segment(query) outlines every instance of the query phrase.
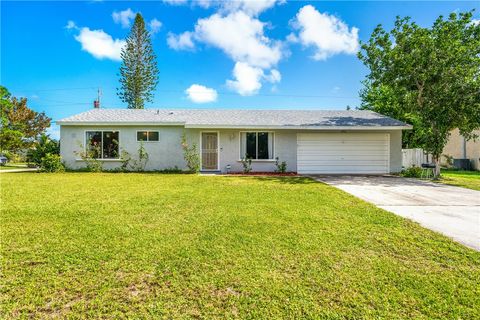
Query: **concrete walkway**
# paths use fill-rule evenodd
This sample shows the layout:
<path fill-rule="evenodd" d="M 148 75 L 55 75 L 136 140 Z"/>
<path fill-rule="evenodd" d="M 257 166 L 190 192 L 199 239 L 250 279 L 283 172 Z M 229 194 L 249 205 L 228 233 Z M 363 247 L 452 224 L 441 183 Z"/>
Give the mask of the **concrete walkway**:
<path fill-rule="evenodd" d="M 480 251 L 480 191 L 413 179 L 389 176 L 329 176 L 311 175 L 310 177 L 338 188 L 366 201 L 370 202 L 383 209 L 417 222 L 425 227 L 443 234 L 467 246 Z"/>
<path fill-rule="evenodd" d="M 20 168 L 18 169 L 12 169 L 4 170 L 0 170 L 0 174 L 3 173 L 13 173 L 28 172 L 32 172 L 40 170 L 37 168 Z"/>

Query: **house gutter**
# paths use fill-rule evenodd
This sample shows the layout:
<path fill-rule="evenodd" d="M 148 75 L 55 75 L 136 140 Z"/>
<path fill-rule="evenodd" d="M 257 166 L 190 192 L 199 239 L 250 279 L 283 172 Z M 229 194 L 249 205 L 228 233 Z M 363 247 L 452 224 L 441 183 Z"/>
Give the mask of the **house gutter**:
<path fill-rule="evenodd" d="M 263 130 L 269 129 L 284 130 L 336 130 L 334 131 L 343 130 L 408 130 L 412 129 L 412 125 L 388 126 L 330 126 L 286 125 L 266 125 L 262 126 L 256 125 L 224 125 L 220 124 L 216 125 L 198 124 L 187 124 L 184 122 L 137 122 L 133 121 L 117 122 L 105 122 L 107 121 L 97 122 L 86 121 L 82 122 L 58 121 L 55 123 L 62 126 L 182 126 L 188 129 L 240 129 Z"/>
<path fill-rule="evenodd" d="M 260 129 L 266 129 L 289 130 L 336 130 L 334 131 L 343 130 L 409 130 L 413 127 L 409 125 L 399 126 L 293 126 L 275 126 L 269 125 L 264 126 L 232 125 L 190 125 L 186 124 L 184 128 L 197 129 L 253 129 L 251 130 Z"/>
<path fill-rule="evenodd" d="M 84 121 L 80 122 L 76 121 L 75 122 L 67 121 L 56 121 L 56 125 L 67 126 L 185 126 L 185 122 L 157 122 L 159 121 L 151 122 L 140 122 L 130 121 L 120 122 L 100 121 L 102 122 L 94 121 L 96 122 L 88 121 Z"/>

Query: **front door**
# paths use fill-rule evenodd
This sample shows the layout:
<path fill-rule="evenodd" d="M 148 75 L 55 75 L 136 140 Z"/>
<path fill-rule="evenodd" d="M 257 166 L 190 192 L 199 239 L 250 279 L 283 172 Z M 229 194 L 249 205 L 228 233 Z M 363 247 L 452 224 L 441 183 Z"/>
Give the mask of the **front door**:
<path fill-rule="evenodd" d="M 202 165 L 202 170 L 218 170 L 218 132 L 202 132 L 201 137 L 201 143 Z"/>

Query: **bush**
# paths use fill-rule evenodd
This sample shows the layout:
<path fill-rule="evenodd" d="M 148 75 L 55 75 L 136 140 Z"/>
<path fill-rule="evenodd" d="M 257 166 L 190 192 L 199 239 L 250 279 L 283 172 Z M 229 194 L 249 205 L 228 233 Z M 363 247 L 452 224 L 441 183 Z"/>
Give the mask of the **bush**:
<path fill-rule="evenodd" d="M 276 172 L 280 173 L 284 173 L 287 172 L 287 165 L 286 161 L 279 162 L 279 157 L 276 157 L 275 160 L 276 160 L 275 164 L 277 168 L 276 171 Z"/>
<path fill-rule="evenodd" d="M 116 172 L 128 172 L 132 171 L 143 172 L 149 159 L 149 155 L 145 149 L 143 144 L 141 141 L 138 151 L 138 159 L 134 159 L 130 153 L 126 150 L 122 150 L 120 160 L 122 164 L 119 168 L 115 169 Z"/>
<path fill-rule="evenodd" d="M 184 159 L 190 172 L 196 173 L 200 171 L 200 161 L 199 154 L 197 150 L 197 146 L 194 142 L 190 147 L 187 142 L 186 135 L 184 132 L 181 139 L 181 144 L 184 154 Z"/>
<path fill-rule="evenodd" d="M 41 170 L 44 172 L 63 172 L 65 169 L 63 164 L 59 155 L 47 153 L 41 160 L 40 165 Z"/>
<path fill-rule="evenodd" d="M 156 171 L 156 172 L 161 173 L 170 174 L 174 174 L 185 173 L 181 169 L 176 166 L 172 167 L 170 167 L 165 169 Z"/>
<path fill-rule="evenodd" d="M 21 154 L 8 151 L 4 151 L 3 154 L 8 160 L 8 162 L 15 163 L 17 163 L 25 161 L 25 157 L 22 155 Z"/>
<path fill-rule="evenodd" d="M 82 151 L 74 151 L 74 153 L 80 157 L 84 162 L 86 166 L 86 171 L 91 172 L 101 172 L 103 169 L 103 164 L 100 160 L 96 158 L 99 153 L 100 155 L 101 149 L 100 151 L 100 146 L 94 146 L 91 148 L 85 149 L 82 144 L 79 144 L 80 150 Z"/>
<path fill-rule="evenodd" d="M 244 157 L 246 158 L 242 158 L 241 161 L 243 168 L 243 173 L 247 173 L 251 172 L 252 168 L 251 166 L 252 162 L 252 159 L 250 157 L 246 156 Z"/>
<path fill-rule="evenodd" d="M 147 163 L 149 159 L 149 156 L 144 147 L 143 142 L 141 142 L 138 151 L 138 160 L 132 160 L 133 164 L 132 167 L 134 171 L 140 171 L 138 172 L 144 171 Z"/>
<path fill-rule="evenodd" d="M 401 176 L 406 177 L 419 178 L 421 177 L 422 169 L 422 168 L 416 166 L 412 166 L 412 167 L 406 169 L 401 172 Z"/>
<path fill-rule="evenodd" d="M 58 141 L 50 139 L 48 135 L 43 134 L 39 138 L 35 143 L 32 149 L 27 152 L 27 162 L 33 163 L 37 166 L 41 165 L 42 158 L 48 154 L 52 154 L 59 155 L 60 151 L 60 146 Z"/>

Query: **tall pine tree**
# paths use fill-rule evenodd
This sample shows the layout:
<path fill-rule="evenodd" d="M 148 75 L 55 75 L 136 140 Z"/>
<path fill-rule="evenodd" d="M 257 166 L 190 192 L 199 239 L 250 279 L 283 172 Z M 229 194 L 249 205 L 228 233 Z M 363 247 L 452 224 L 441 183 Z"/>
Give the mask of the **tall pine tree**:
<path fill-rule="evenodd" d="M 153 92 L 158 82 L 158 71 L 156 57 L 151 44 L 150 35 L 146 29 L 144 20 L 141 14 L 137 13 L 131 31 L 126 40 L 126 44 L 122 49 L 121 55 L 123 62 L 120 68 L 120 80 L 121 88 L 117 88 L 117 93 L 121 100 L 128 104 L 128 108 L 133 109 L 143 109 L 146 102 L 152 102 L 153 98 Z"/>

